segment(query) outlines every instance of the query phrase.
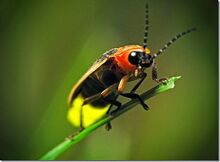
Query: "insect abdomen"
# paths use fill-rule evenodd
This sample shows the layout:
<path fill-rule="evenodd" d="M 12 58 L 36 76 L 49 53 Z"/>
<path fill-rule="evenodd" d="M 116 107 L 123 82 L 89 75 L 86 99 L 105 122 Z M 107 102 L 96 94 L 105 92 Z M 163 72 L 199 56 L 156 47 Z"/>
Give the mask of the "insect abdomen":
<path fill-rule="evenodd" d="M 105 98 L 106 99 L 100 98 L 98 99 L 85 105 L 82 105 L 86 98 L 87 98 L 97 94 L 100 93 L 111 85 L 117 83 L 115 84 L 119 83 L 123 75 L 120 71 L 117 71 L 113 64 L 106 62 L 106 63 L 96 70 L 95 72 L 88 76 L 76 90 L 73 96 L 71 106 L 68 113 L 68 119 L 72 124 L 76 126 L 80 126 L 80 122 L 82 119 L 82 123 L 84 127 L 86 127 L 90 125 L 106 114 L 110 106 L 109 100 L 115 100 L 117 97 L 117 93 L 112 93 Z M 82 116 L 80 115 L 82 112 Z"/>

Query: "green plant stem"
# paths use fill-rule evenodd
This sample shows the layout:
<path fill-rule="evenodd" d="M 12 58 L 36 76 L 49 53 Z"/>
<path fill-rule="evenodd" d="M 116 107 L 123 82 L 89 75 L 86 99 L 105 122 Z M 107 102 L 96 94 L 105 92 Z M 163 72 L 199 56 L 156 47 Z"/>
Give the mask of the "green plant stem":
<path fill-rule="evenodd" d="M 86 137 L 95 130 L 103 125 L 119 116 L 137 105 L 138 103 L 139 105 L 139 101 L 135 99 L 134 99 L 130 101 L 122 105 L 122 106 L 119 111 L 118 111 L 112 116 L 107 116 L 101 119 L 95 123 L 81 131 L 73 135 L 71 140 L 67 138 L 67 139 L 55 147 L 39 159 L 42 160 L 53 160 L 55 159 L 65 151 L 73 145 L 80 141 L 84 138 Z M 162 83 L 151 89 L 147 91 L 140 95 L 143 100 L 146 100 L 154 96 L 170 89 L 174 88 L 175 84 L 174 85 L 175 81 L 181 78 L 180 76 L 176 77 L 173 77 L 169 78 L 165 85 Z"/>

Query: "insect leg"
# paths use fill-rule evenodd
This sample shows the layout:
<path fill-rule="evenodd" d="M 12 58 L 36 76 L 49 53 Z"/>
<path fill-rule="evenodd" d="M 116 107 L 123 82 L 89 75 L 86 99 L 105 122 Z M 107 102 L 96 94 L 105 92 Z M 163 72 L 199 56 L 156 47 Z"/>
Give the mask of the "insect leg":
<path fill-rule="evenodd" d="M 98 93 L 94 95 L 86 98 L 85 99 L 82 105 L 86 105 L 87 104 L 95 101 L 101 98 L 101 93 Z"/>
<path fill-rule="evenodd" d="M 143 74 L 140 81 L 134 86 L 130 93 L 134 93 L 144 80 L 146 78 L 147 74 L 145 73 L 143 73 Z"/>
<path fill-rule="evenodd" d="M 80 110 L 80 125 L 81 129 L 84 129 L 83 124 L 83 105 L 85 105 L 89 103 L 93 102 L 101 98 L 102 98 L 107 102 L 113 105 L 117 106 L 118 109 L 121 105 L 121 103 L 117 101 L 112 100 L 108 100 L 104 98 L 106 97 L 115 90 L 115 88 L 119 85 L 116 83 L 112 85 L 107 88 L 101 92 L 89 97 L 85 98 L 85 99 Z M 110 111 L 109 109 L 108 111 Z"/>
<path fill-rule="evenodd" d="M 118 87 L 118 91 L 120 95 L 128 98 L 134 99 L 138 99 L 141 104 L 145 110 L 148 110 L 149 108 L 144 102 L 140 96 L 138 94 L 134 93 L 124 93 L 122 92 L 129 78 L 127 75 L 123 77 L 120 82 Z M 138 84 L 137 88 L 139 86 Z"/>
<path fill-rule="evenodd" d="M 86 98 L 85 99 L 81 107 L 80 112 L 80 128 L 83 129 L 84 129 L 83 124 L 83 105 L 85 105 L 89 103 L 93 102 L 101 98 L 102 97 L 101 93 L 98 93 L 94 95 Z"/>
<path fill-rule="evenodd" d="M 112 99 L 112 101 L 106 100 L 104 100 L 110 103 L 111 105 L 106 114 L 108 115 L 112 115 L 111 114 L 116 112 L 121 106 L 121 103 L 117 101 L 113 101 Z M 83 108 L 81 108 L 80 113 L 80 127 L 82 131 L 84 129 L 83 124 Z M 112 127 L 110 122 L 107 122 L 106 126 L 105 127 L 108 132 Z M 114 105 L 117 106 L 117 109 L 115 110 L 111 113 L 111 110 Z"/>
<path fill-rule="evenodd" d="M 111 105 L 106 114 L 109 115 L 114 115 L 112 113 L 113 113 L 118 110 L 118 108 L 119 110 L 121 106 L 121 102 L 114 100 L 104 100 L 106 101 L 111 104 Z M 116 110 L 115 110 L 112 112 L 111 111 L 113 105 L 116 106 Z"/>
<path fill-rule="evenodd" d="M 145 110 L 148 110 L 149 108 L 147 104 L 145 104 L 141 97 L 137 94 L 135 93 L 120 93 L 120 95 L 121 95 L 128 98 L 134 99 L 138 99 L 140 103 Z"/>
<path fill-rule="evenodd" d="M 83 103 L 83 105 L 85 105 L 89 103 L 93 102 L 101 98 L 105 98 L 106 97 L 111 93 L 114 91 L 117 86 L 117 82 L 116 84 L 114 84 L 105 89 L 101 92 L 94 95 L 86 98 Z"/>
<path fill-rule="evenodd" d="M 120 109 L 121 105 L 121 103 L 115 100 L 107 100 L 107 102 L 111 103 L 111 105 L 106 114 L 108 115 L 112 115 Z M 105 127 L 108 132 L 112 127 L 110 122 L 107 122 L 106 126 Z M 111 112 L 113 106 L 117 106 L 116 110 L 115 110 Z"/>
<path fill-rule="evenodd" d="M 153 63 L 152 68 L 152 79 L 158 83 L 162 83 L 160 82 L 165 83 L 167 83 L 165 82 L 169 79 L 165 78 L 158 79 L 158 73 L 156 63 Z"/>
<path fill-rule="evenodd" d="M 112 129 L 112 125 L 111 122 L 107 122 L 105 125 L 105 129 L 108 131 L 110 131 Z"/>
<path fill-rule="evenodd" d="M 80 111 L 80 127 L 82 131 L 84 129 L 83 124 L 83 106 L 81 106 Z"/>
<path fill-rule="evenodd" d="M 106 123 L 105 128 L 108 132 L 111 128 L 112 130 L 112 126 L 110 121 Z M 113 106 L 113 103 L 109 108 L 106 114 L 109 115 L 110 115 L 111 110 Z"/>

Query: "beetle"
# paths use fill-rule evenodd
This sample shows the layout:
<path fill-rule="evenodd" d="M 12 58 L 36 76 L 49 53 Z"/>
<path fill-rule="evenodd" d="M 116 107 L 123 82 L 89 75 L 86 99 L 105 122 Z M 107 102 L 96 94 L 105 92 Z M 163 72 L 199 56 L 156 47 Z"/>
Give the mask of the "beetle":
<path fill-rule="evenodd" d="M 147 76 L 145 69 L 152 67 L 152 79 L 158 83 L 162 82 L 166 82 L 166 78 L 158 79 L 157 70 L 155 59 L 167 49 L 170 45 L 183 36 L 195 30 L 195 28 L 192 28 L 178 34 L 165 44 L 163 48 L 159 49 L 157 53 L 151 54 L 151 52 L 147 45 L 148 30 L 149 26 L 148 15 L 148 5 L 146 5 L 144 39 L 143 45 L 128 45 L 121 47 L 112 49 L 102 54 L 100 58 L 96 61 L 94 63 L 81 78 L 73 87 L 69 95 L 68 100 L 69 108 L 68 114 L 68 118 L 71 123 L 76 126 L 80 126 L 82 129 L 92 124 L 104 115 L 108 115 L 112 114 L 111 108 L 115 105 L 117 109 L 112 112 L 119 110 L 121 106 L 121 102 L 116 100 L 119 95 L 132 99 L 138 99 L 140 103 L 145 110 L 149 110 L 147 105 L 136 92 L 135 92 Z M 129 93 L 123 92 L 127 82 L 133 81 L 135 80 L 139 80 Z M 108 130 L 111 128 L 111 124 L 107 123 L 106 129 Z"/>

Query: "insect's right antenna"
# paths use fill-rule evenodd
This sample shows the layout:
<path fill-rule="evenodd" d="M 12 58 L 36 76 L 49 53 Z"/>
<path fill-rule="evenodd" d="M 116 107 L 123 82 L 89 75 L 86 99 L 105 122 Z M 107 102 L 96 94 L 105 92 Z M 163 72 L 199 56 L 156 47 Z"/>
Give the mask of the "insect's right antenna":
<path fill-rule="evenodd" d="M 148 5 L 146 2 L 145 11 L 145 23 L 144 38 L 144 39 L 143 45 L 144 51 L 147 46 L 148 32 L 149 25 L 148 14 Z"/>
<path fill-rule="evenodd" d="M 157 56 L 161 54 L 172 44 L 177 40 L 183 36 L 191 32 L 196 30 L 196 28 L 193 28 L 189 29 L 183 32 L 178 34 L 166 44 L 165 44 L 163 48 L 161 48 L 158 52 L 153 55 L 153 59 L 157 57 Z"/>

